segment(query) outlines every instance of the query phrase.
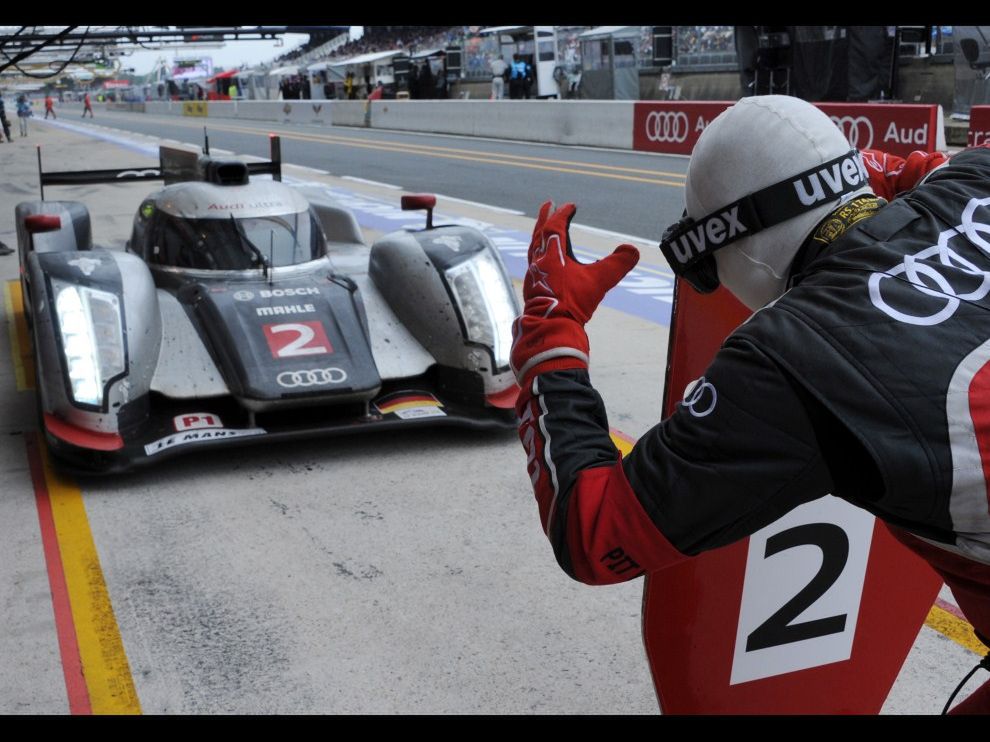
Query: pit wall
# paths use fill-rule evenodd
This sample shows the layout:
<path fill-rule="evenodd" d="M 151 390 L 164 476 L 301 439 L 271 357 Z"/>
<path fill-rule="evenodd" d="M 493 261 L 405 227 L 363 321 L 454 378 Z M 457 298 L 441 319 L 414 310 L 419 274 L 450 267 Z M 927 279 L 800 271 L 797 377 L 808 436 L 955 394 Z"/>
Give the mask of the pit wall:
<path fill-rule="evenodd" d="M 360 101 L 239 101 L 145 102 L 146 113 L 205 118 L 244 119 L 282 123 L 347 126 L 625 149 L 688 155 L 703 128 L 732 101 L 651 101 L 469 100 L 432 101 L 396 100 Z M 915 149 L 930 151 L 945 149 L 944 121 L 941 106 L 928 105 L 824 103 L 819 106 L 842 128 L 854 146 L 880 149 L 904 155 Z"/>

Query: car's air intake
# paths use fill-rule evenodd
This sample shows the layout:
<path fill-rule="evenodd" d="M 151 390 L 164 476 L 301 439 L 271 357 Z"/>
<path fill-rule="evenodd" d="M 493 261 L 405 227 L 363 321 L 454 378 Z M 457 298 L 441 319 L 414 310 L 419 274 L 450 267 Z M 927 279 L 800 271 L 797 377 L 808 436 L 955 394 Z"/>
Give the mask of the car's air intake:
<path fill-rule="evenodd" d="M 245 163 L 233 160 L 213 160 L 207 163 L 205 175 L 205 181 L 219 185 L 246 185 L 249 181 L 248 167 Z"/>

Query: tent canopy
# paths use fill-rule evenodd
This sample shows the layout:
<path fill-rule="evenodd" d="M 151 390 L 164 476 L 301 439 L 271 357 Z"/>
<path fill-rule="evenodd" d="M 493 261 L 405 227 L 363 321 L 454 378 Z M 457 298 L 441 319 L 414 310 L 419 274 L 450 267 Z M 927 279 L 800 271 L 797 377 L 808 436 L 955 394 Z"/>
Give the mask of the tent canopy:
<path fill-rule="evenodd" d="M 337 61 L 329 61 L 327 66 L 340 66 L 361 64 L 373 62 L 406 53 L 402 50 L 389 50 L 391 51 L 369 53 L 352 57 Z"/>
<path fill-rule="evenodd" d="M 219 73 L 208 79 L 208 82 L 214 82 L 218 80 L 226 79 L 234 77 L 238 74 L 238 70 L 232 70 L 220 73 Z"/>
<path fill-rule="evenodd" d="M 610 36 L 619 37 L 627 37 L 638 36 L 640 33 L 640 27 L 632 26 L 599 26 L 579 34 L 579 38 L 583 40 L 589 40 L 599 38 L 606 38 Z"/>

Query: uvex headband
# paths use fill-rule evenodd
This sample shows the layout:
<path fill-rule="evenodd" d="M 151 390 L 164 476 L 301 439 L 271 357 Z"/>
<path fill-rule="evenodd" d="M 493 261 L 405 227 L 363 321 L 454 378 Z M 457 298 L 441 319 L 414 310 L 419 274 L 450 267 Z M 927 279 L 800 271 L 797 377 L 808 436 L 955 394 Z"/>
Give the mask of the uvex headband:
<path fill-rule="evenodd" d="M 869 182 L 858 149 L 853 149 L 839 157 L 748 195 L 697 220 L 686 216 L 666 230 L 662 238 L 660 248 L 675 274 L 683 277 L 700 293 L 709 293 L 719 286 L 713 253 L 737 241 L 805 213 L 858 190 Z"/>

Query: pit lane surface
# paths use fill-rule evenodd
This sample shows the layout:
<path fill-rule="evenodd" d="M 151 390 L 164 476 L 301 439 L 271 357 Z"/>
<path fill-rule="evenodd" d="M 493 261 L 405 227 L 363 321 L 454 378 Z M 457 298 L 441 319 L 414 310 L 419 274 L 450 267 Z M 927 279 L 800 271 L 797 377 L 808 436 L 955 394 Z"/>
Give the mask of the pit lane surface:
<path fill-rule="evenodd" d="M 122 477 L 66 482 L 48 478 L 72 618 L 79 629 L 78 655 L 91 661 L 85 679 L 92 709 L 154 713 L 398 712 L 417 713 L 655 713 L 656 704 L 639 637 L 640 582 L 597 590 L 571 583 L 557 568 L 538 524 L 521 449 L 514 435 L 419 431 L 236 450 L 219 457 L 196 453 L 155 469 Z M 0 585 L 7 627 L 0 648 L 13 671 L 0 675 L 0 712 L 57 714 L 72 709 L 46 557 L 25 435 L 36 428 L 32 390 L 18 391 L 16 344 L 0 344 L 0 457 L 7 473 L 0 500 L 3 534 Z M 635 438 L 656 421 L 667 334 L 662 322 L 606 306 L 592 321 L 593 375 L 608 404 L 612 424 Z M 45 144 L 45 161 L 67 169 L 153 163 L 136 138 L 128 149 L 98 129 L 100 139 L 40 123 L 6 152 L 0 239 L 14 246 L 12 204 L 37 195 L 33 143 Z M 926 627 L 885 708 L 891 712 L 935 712 L 976 656 Z M 146 185 L 62 188 L 48 197 L 85 200 L 93 212 L 96 242 L 121 242 Z M 442 200 L 442 213 L 484 222 L 506 234 L 526 234 L 533 220 Z M 358 205 L 398 200 L 396 191 L 289 168 L 286 175 L 349 191 Z M 603 254 L 616 242 L 597 233 L 574 230 L 580 248 Z M 369 207 L 362 218 L 370 241 L 388 220 Z M 16 277 L 16 256 L 0 258 L 3 284 Z M 660 262 L 646 253 L 647 268 L 662 274 Z M 112 649 L 115 631 L 126 663 Z M 11 328 L 13 300 L 3 317 Z M 105 584 L 106 602 L 94 595 Z"/>

